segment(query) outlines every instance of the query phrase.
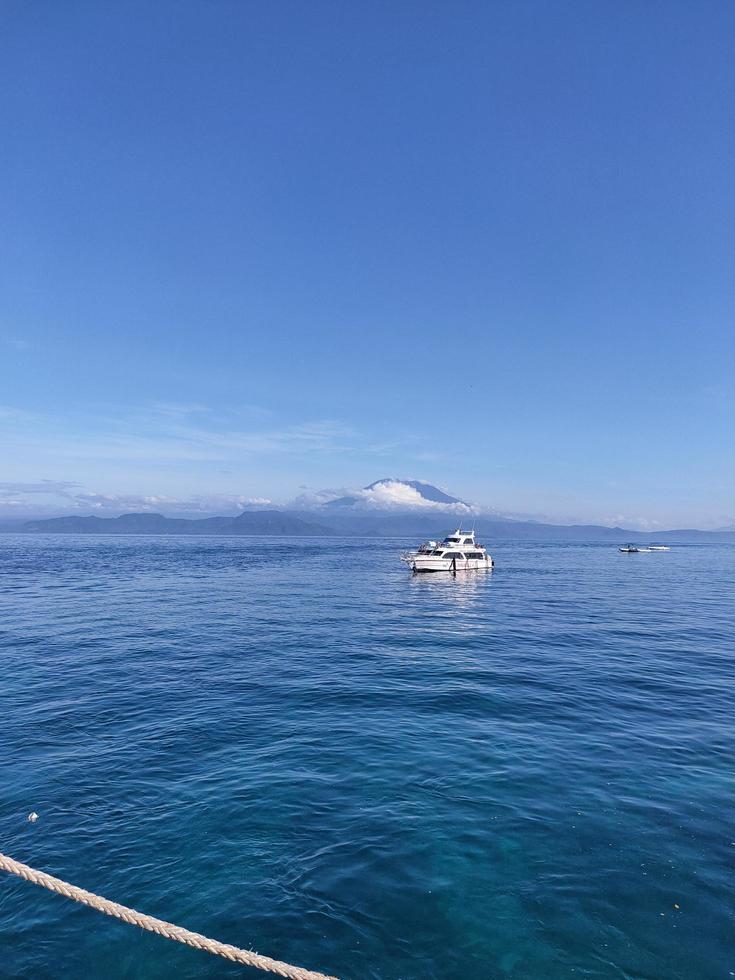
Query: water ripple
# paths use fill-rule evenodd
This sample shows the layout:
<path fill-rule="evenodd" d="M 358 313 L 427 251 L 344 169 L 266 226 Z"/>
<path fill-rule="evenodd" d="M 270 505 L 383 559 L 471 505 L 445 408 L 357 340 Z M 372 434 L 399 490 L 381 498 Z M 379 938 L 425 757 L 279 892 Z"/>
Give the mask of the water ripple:
<path fill-rule="evenodd" d="M 735 547 L 695 546 L 629 559 L 607 546 L 496 542 L 494 573 L 412 578 L 395 559 L 407 542 L 391 540 L 0 536 L 1 849 L 83 886 L 218 938 L 351 978 L 584 977 L 718 978 L 731 976 L 735 785 L 733 630 Z M 244 976 L 240 969 L 97 917 L 19 881 L 0 880 L 0 936 L 3 977 L 194 978 Z"/>

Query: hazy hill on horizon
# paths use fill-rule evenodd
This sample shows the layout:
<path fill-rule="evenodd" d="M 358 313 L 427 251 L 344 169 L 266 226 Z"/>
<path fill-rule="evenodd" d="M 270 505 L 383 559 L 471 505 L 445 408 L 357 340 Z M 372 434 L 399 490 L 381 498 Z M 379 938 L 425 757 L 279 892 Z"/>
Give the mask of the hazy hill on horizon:
<path fill-rule="evenodd" d="M 25 532 L 69 533 L 158 534 L 247 534 L 270 535 L 327 535 L 334 533 L 326 526 L 305 520 L 287 512 L 275 510 L 260 510 L 256 511 L 245 511 L 236 517 L 213 517 L 197 519 L 167 517 L 158 513 L 129 513 L 114 517 L 82 516 L 66 516 L 26 522 L 22 527 Z"/>
<path fill-rule="evenodd" d="M 115 517 L 81 516 L 74 515 L 28 521 L 14 529 L 23 533 L 139 534 L 321 536 L 411 537 L 417 539 L 439 539 L 459 525 L 456 514 L 437 513 L 399 514 L 333 514 L 315 521 L 313 513 L 307 511 L 254 510 L 243 512 L 236 517 L 213 517 L 198 519 L 169 517 L 155 513 L 130 513 Z M 474 524 L 477 533 L 489 540 L 546 541 L 568 542 L 597 540 L 614 542 L 663 540 L 735 542 L 735 531 L 707 531 L 695 529 L 675 529 L 653 532 L 590 524 L 562 525 L 479 517 L 465 522 L 465 527 Z"/>

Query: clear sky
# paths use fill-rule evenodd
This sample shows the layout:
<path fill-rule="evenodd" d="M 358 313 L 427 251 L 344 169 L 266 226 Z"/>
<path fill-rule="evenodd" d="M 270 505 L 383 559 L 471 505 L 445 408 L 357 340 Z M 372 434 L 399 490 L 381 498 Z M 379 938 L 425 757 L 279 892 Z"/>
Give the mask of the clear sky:
<path fill-rule="evenodd" d="M 424 479 L 498 510 L 594 520 L 709 526 L 735 522 L 735 57 L 735 3 L 723 2 L 344 2 L 4 0 L 0 8 L 0 513 L 94 503 L 134 510 L 142 497 L 164 498 L 158 509 L 171 511 L 197 498 L 216 511 L 250 497 L 284 501 L 308 489 L 358 486 L 388 475 Z"/>

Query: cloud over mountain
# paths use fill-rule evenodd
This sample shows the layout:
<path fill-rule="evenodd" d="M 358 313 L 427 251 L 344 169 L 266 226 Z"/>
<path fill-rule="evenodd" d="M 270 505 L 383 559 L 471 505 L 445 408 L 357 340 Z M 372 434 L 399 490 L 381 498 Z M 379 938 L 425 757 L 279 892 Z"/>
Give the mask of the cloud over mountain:
<path fill-rule="evenodd" d="M 385 478 L 374 482 L 363 488 L 328 497 L 325 491 L 314 500 L 316 504 L 330 510 L 351 511 L 387 511 L 392 512 L 437 511 L 462 515 L 470 515 L 477 512 L 477 508 L 461 500 L 430 484 L 419 481 L 394 478 Z"/>

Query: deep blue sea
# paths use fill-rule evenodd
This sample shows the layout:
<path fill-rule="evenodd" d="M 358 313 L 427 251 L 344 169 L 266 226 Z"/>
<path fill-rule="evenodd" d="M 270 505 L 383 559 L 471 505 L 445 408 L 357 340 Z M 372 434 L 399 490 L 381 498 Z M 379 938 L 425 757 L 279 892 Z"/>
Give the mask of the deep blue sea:
<path fill-rule="evenodd" d="M 87 889 L 227 942 L 353 980 L 413 978 L 728 978 L 735 975 L 735 546 L 677 545 L 668 553 L 620 555 L 614 546 L 487 542 L 496 560 L 495 572 L 413 577 L 397 558 L 406 540 L 3 535 L 0 539 L 0 851 Z M 265 976 L 136 930 L 0 873 L 0 975 L 4 978 L 133 978 L 145 980 Z"/>

